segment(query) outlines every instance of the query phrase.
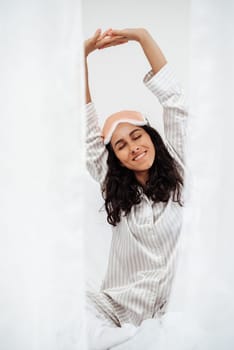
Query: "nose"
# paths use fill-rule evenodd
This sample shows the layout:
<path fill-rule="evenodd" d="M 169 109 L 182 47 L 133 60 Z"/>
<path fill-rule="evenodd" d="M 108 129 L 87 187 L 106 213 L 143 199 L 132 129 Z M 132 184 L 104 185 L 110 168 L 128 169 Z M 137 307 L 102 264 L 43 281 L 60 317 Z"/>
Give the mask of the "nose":
<path fill-rule="evenodd" d="M 140 150 L 140 147 L 136 145 L 132 145 L 131 148 L 131 154 L 134 154 Z"/>

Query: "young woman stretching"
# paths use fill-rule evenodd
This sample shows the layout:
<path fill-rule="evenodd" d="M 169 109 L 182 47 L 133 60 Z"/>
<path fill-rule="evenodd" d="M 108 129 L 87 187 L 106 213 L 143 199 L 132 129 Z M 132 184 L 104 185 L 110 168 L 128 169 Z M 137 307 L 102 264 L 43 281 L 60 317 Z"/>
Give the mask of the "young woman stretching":
<path fill-rule="evenodd" d="M 95 316 L 103 319 L 109 326 L 122 328 L 123 339 L 128 336 L 145 320 L 151 318 L 160 318 L 165 312 L 169 299 L 175 268 L 176 253 L 182 224 L 183 200 L 182 196 L 184 169 L 184 144 L 187 115 L 183 92 L 162 52 L 148 31 L 142 28 L 137 29 L 109 30 L 103 33 L 98 29 L 93 37 L 85 41 L 86 93 L 86 106 L 87 128 L 86 144 L 87 150 L 87 167 L 91 175 L 101 184 L 107 215 L 107 220 L 112 227 L 113 232 L 108 265 L 105 277 L 99 292 L 91 292 L 87 293 L 89 309 Z M 110 116 L 106 121 L 102 130 L 99 126 L 94 104 L 91 99 L 88 80 L 87 56 L 95 50 L 125 43 L 133 39 L 140 44 L 151 68 L 144 78 L 144 84 L 157 97 L 163 108 L 164 129 L 165 139 L 152 127 L 142 113 L 135 111 L 120 111 Z"/>

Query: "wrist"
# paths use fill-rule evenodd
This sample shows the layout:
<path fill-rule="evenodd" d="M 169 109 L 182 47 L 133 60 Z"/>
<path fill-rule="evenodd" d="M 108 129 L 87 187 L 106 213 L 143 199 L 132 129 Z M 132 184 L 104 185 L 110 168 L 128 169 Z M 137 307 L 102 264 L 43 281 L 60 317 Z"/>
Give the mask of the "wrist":
<path fill-rule="evenodd" d="M 84 47 L 84 55 L 86 60 L 88 56 L 89 55 L 89 51 L 87 46 L 85 44 Z"/>
<path fill-rule="evenodd" d="M 93 51 L 94 51 L 94 48 L 91 46 L 93 46 L 90 40 L 91 39 L 87 39 L 85 42 L 84 49 L 85 58 L 87 58 L 89 54 Z"/>
<path fill-rule="evenodd" d="M 149 39 L 150 35 L 148 31 L 144 28 L 139 28 L 137 34 L 137 39 L 136 39 L 141 45 L 148 37 Z"/>

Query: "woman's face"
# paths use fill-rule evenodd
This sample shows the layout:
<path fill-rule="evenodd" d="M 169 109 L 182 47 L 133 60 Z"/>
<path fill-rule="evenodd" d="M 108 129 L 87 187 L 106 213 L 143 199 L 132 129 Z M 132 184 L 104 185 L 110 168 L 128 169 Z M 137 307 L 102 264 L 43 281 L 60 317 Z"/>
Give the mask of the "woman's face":
<path fill-rule="evenodd" d="M 138 126 L 133 125 L 129 123 L 120 123 L 116 128 L 112 136 L 111 140 L 111 144 L 115 154 L 120 161 L 122 165 L 134 172 L 137 178 L 140 176 L 144 183 L 148 178 L 148 171 L 151 167 L 154 161 L 155 157 L 155 148 L 153 143 L 150 137 L 146 131 L 142 128 Z"/>

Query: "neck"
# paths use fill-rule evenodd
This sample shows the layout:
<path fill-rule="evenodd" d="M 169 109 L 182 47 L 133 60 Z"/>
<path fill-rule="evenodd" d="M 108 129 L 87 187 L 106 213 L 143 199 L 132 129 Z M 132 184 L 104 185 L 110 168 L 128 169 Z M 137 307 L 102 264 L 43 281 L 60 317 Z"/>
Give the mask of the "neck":
<path fill-rule="evenodd" d="M 149 177 L 149 173 L 147 169 L 146 171 L 136 172 L 135 171 L 135 176 L 138 182 L 143 186 L 145 186 L 147 181 Z"/>

